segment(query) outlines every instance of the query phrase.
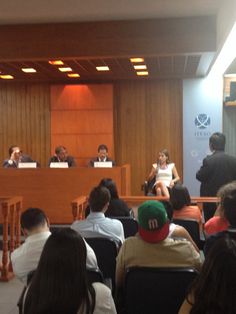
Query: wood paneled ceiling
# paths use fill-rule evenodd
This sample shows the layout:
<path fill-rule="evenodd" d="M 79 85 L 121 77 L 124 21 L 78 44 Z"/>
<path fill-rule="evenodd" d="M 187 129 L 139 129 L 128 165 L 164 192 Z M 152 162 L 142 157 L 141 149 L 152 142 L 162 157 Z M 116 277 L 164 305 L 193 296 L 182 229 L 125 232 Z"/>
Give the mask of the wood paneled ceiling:
<path fill-rule="evenodd" d="M 109 82 L 117 80 L 132 79 L 192 78 L 205 76 L 208 72 L 216 52 L 216 18 L 212 16 L 203 16 L 199 17 L 174 18 L 126 21 L 109 21 L 51 24 L 18 25 L 0 26 L 0 75 L 13 75 L 14 81 L 69 82 Z M 139 77 L 130 61 L 130 57 L 143 57 L 149 76 Z M 79 73 L 80 78 L 69 78 L 66 73 L 59 72 L 58 66 L 49 64 L 48 60 L 58 60 L 62 60 L 65 66 L 71 67 L 73 73 Z M 96 66 L 107 65 L 111 71 L 105 72 L 97 72 Z M 35 69 L 37 73 L 25 73 L 20 69 L 29 67 Z"/>

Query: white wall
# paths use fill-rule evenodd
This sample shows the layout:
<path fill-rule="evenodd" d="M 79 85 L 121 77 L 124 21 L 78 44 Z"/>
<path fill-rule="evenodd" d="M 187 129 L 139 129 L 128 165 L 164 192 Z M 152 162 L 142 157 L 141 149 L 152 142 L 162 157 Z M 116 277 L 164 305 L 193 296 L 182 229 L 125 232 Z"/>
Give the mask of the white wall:
<path fill-rule="evenodd" d="M 210 153 L 208 145 L 210 135 L 215 132 L 222 131 L 223 86 L 223 82 L 222 78 L 217 78 L 208 77 L 203 79 L 192 79 L 184 80 L 183 85 L 183 170 L 184 174 L 183 183 L 189 188 L 190 195 L 195 196 L 199 195 L 199 188 L 200 184 L 196 179 L 196 172 L 200 167 L 202 163 L 202 159 L 208 154 Z M 199 121 L 199 114 L 204 114 L 207 116 Z"/>

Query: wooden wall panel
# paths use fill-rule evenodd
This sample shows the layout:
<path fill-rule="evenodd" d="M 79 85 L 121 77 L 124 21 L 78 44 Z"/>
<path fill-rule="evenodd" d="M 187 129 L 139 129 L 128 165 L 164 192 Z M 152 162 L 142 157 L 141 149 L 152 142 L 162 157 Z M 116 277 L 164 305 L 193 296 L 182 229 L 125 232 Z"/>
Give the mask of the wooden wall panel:
<path fill-rule="evenodd" d="M 182 178 L 182 167 L 182 80 L 158 80 L 160 81 L 121 82 L 115 84 L 114 93 L 114 103 L 115 151 L 116 159 L 119 164 L 131 163 L 131 179 L 132 195 L 141 195 L 141 187 L 151 168 L 152 163 L 155 162 L 159 151 L 165 147 L 169 150 L 171 159 L 175 162 L 179 173 Z"/>
<path fill-rule="evenodd" d="M 229 107 L 225 106 L 223 108 L 223 133 L 225 134 L 226 138 L 226 152 L 230 154 L 231 155 L 236 156 L 236 106 Z"/>
<path fill-rule="evenodd" d="M 112 109 L 113 102 L 112 85 L 110 84 L 104 84 L 100 85 L 55 85 L 51 86 L 51 106 L 52 110 L 68 110 L 73 110 L 78 109 L 85 110 L 92 109 L 90 110 L 99 109 Z"/>
<path fill-rule="evenodd" d="M 113 129 L 113 115 L 112 110 L 99 110 L 93 109 L 95 110 L 69 110 L 59 111 L 53 110 L 51 121 L 51 128 L 54 134 L 91 134 L 89 133 L 97 134 L 101 134 L 112 133 Z M 57 122 L 60 121 L 60 123 Z"/>
<path fill-rule="evenodd" d="M 0 85 L 0 158 L 1 162 L 6 158 L 8 158 L 8 147 L 15 144 L 20 146 L 24 152 L 32 156 L 32 158 L 40 162 L 41 166 L 46 166 L 48 158 L 50 154 L 50 89 L 48 84 L 24 84 L 4 83 Z"/>
<path fill-rule="evenodd" d="M 97 149 L 98 145 L 103 143 L 107 145 L 109 150 L 109 155 L 114 158 L 113 147 L 113 86 L 110 84 L 101 84 L 99 85 L 63 85 L 51 86 L 51 153 L 53 154 L 56 146 L 63 145 L 67 147 L 69 153 L 75 157 L 79 166 L 87 166 L 88 160 L 97 155 Z"/>

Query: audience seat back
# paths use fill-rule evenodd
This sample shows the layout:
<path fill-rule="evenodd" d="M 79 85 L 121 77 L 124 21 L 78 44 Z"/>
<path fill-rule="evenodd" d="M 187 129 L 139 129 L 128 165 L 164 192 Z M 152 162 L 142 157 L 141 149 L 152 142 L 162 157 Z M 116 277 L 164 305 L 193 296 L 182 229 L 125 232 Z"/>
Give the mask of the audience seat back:
<path fill-rule="evenodd" d="M 197 220 L 191 219 L 173 219 L 173 223 L 174 223 L 181 226 L 185 228 L 191 236 L 193 240 L 199 248 L 200 249 L 202 249 L 202 242 L 200 236 L 199 224 Z"/>
<path fill-rule="evenodd" d="M 177 314 L 180 307 L 185 298 L 187 290 L 189 286 L 197 274 L 197 271 L 191 268 L 161 268 L 139 267 L 134 267 L 127 269 L 125 280 L 125 289 L 124 293 L 125 299 L 125 313 L 130 314 Z"/>
<path fill-rule="evenodd" d="M 110 217 L 112 218 L 120 220 L 123 226 L 124 232 L 125 239 L 132 236 L 136 236 L 135 235 L 138 231 L 138 224 L 137 220 L 136 220 L 131 217 Z"/>
<path fill-rule="evenodd" d="M 104 279 L 111 278 L 112 282 L 112 286 L 115 287 L 115 277 L 116 263 L 116 259 L 118 252 L 117 244 L 114 240 L 106 238 L 85 238 L 86 242 L 91 246 L 95 253 L 97 260 L 99 269 L 100 269 L 103 275 Z"/>

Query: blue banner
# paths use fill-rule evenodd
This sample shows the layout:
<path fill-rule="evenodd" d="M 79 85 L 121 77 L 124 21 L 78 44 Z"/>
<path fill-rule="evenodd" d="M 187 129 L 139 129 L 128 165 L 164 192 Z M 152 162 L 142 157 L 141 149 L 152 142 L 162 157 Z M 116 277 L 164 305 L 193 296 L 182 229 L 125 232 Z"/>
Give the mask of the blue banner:
<path fill-rule="evenodd" d="M 201 167 L 203 158 L 208 154 L 210 154 L 209 147 L 209 138 L 213 132 L 222 132 L 222 122 L 223 100 L 223 78 L 217 79 L 208 77 L 204 79 L 192 79 L 184 80 L 183 85 L 183 170 L 184 174 L 183 183 L 189 188 L 190 195 L 195 196 L 199 195 L 200 184 L 196 179 L 196 172 Z"/>

